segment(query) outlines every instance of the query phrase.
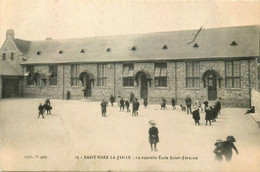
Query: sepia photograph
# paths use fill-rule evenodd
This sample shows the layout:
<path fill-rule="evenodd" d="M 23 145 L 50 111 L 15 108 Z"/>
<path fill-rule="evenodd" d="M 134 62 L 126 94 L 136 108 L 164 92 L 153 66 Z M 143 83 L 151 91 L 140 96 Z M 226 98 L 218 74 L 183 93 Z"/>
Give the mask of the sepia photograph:
<path fill-rule="evenodd" d="M 207 172 L 260 171 L 260 16 L 260 1 L 219 1 L 133 0 L 0 0 L 0 171 L 138 171 L 165 172 L 172 171 Z"/>

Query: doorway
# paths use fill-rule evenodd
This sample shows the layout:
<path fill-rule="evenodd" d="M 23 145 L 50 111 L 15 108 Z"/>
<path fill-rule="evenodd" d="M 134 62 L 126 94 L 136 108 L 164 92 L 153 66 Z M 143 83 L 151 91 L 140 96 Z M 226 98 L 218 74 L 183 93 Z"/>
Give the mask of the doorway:
<path fill-rule="evenodd" d="M 140 91 L 141 98 L 148 98 L 148 81 L 147 77 L 145 73 L 142 73 L 140 77 L 141 82 L 141 86 Z"/>
<path fill-rule="evenodd" d="M 210 73 L 208 76 L 208 100 L 215 100 L 217 97 L 217 86 L 216 75 L 214 73 Z"/>

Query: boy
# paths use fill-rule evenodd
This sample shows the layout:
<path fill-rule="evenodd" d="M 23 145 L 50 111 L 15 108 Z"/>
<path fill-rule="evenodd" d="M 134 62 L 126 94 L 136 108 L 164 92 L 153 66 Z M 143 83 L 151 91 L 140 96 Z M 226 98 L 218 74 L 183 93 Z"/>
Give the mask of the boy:
<path fill-rule="evenodd" d="M 39 112 L 38 119 L 41 115 L 43 119 L 44 117 L 43 112 L 44 108 L 41 102 L 40 105 L 38 107 Z"/>

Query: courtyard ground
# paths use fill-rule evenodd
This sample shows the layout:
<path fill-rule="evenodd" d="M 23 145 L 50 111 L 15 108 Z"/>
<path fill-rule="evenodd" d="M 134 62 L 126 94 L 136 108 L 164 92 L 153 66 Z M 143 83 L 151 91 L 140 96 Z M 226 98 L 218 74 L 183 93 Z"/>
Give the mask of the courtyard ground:
<path fill-rule="evenodd" d="M 146 110 L 141 104 L 138 117 L 132 117 L 131 113 L 123 112 L 119 112 L 119 108 L 117 105 L 113 107 L 109 105 L 107 111 L 107 117 L 101 117 L 101 110 L 99 102 L 94 102 L 55 100 L 51 100 L 53 110 L 51 115 L 45 115 L 45 119 L 37 119 L 37 108 L 40 102 L 44 102 L 44 99 L 5 99 L 0 101 L 0 129 L 1 134 L 0 151 L 0 170 L 39 171 L 145 171 L 260 171 L 260 131 L 250 119 L 247 115 L 244 115 L 245 109 L 235 108 L 223 108 L 221 114 L 215 123 L 210 126 L 205 126 L 204 118 L 205 114 L 201 112 L 201 126 L 195 126 L 191 116 L 181 111 L 179 107 L 173 111 L 169 104 L 167 110 L 160 110 L 158 105 L 149 105 Z M 224 140 L 229 135 L 233 135 L 237 140 L 235 144 L 239 151 L 239 155 L 236 155 L 233 150 L 233 159 L 231 163 L 221 162 L 215 162 L 213 153 L 215 140 L 220 139 Z M 159 135 L 158 152 L 151 151 L 148 141 L 149 120 L 155 120 L 159 131 Z M 193 158 L 191 159 L 182 159 L 183 156 Z"/>

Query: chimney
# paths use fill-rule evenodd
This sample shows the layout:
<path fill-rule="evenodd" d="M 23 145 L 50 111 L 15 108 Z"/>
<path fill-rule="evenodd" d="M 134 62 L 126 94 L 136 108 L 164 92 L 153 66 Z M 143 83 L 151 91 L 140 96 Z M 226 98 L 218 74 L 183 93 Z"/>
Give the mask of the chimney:
<path fill-rule="evenodd" d="M 48 37 L 44 40 L 54 40 L 50 37 Z"/>
<path fill-rule="evenodd" d="M 10 36 L 13 40 L 15 35 L 14 33 L 14 30 L 12 29 L 8 29 L 6 33 L 6 37 Z"/>

